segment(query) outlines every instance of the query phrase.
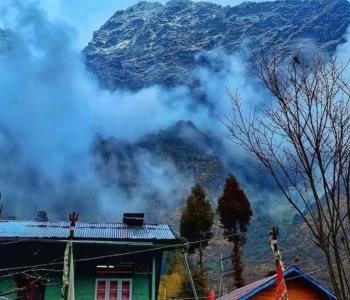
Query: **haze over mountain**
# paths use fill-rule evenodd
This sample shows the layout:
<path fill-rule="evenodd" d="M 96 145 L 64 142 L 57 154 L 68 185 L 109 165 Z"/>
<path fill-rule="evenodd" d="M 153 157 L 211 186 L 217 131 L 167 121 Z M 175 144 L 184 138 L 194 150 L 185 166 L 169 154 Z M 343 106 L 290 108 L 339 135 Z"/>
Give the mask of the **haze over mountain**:
<path fill-rule="evenodd" d="M 131 162 L 128 170 L 133 170 L 133 165 L 142 163 L 145 156 L 141 155 L 120 164 L 114 151 L 116 140 L 119 149 L 136 149 L 144 151 L 159 159 L 156 164 L 149 156 L 140 173 L 147 171 L 150 165 L 155 167 L 156 175 L 165 160 L 165 171 L 178 177 L 177 170 L 194 180 L 204 183 L 211 193 L 218 194 L 227 170 L 233 170 L 247 190 L 259 201 L 273 197 L 266 186 L 248 168 L 248 157 L 238 149 L 230 150 L 220 134 L 225 130 L 217 119 L 229 110 L 229 103 L 225 95 L 225 84 L 244 92 L 248 101 L 261 101 L 265 92 L 254 85 L 254 78 L 244 76 L 243 54 L 237 59 L 235 49 L 248 49 L 255 55 L 262 46 L 265 52 L 272 46 L 297 47 L 308 38 L 309 43 L 331 52 L 345 40 L 343 36 L 349 23 L 349 3 L 343 0 L 331 1 L 281 1 L 261 3 L 245 3 L 235 7 L 225 7 L 211 3 L 173 0 L 164 5 L 142 1 L 124 11 L 116 12 L 106 24 L 94 34 L 94 38 L 83 52 L 87 66 L 98 78 L 103 86 L 118 90 L 113 93 L 103 90 L 98 91 L 90 74 L 85 73 L 75 52 L 71 49 L 73 37 L 67 28 L 47 20 L 32 8 L 26 11 L 11 34 L 13 54 L 5 53 L 1 62 L 4 76 L 1 86 L 4 95 L 16 100 L 3 112 L 1 123 L 8 153 L 19 147 L 18 155 L 36 158 L 19 165 L 15 155 L 2 166 L 3 184 L 8 188 L 13 187 L 13 199 L 22 199 L 24 194 L 32 195 L 34 202 L 41 195 L 49 194 L 55 185 L 57 192 L 52 203 L 61 199 L 86 199 L 86 193 L 93 199 L 100 189 L 105 190 L 105 182 L 101 183 L 94 193 L 84 190 L 91 185 L 87 182 L 69 181 L 73 184 L 71 193 L 57 188 L 66 182 L 67 172 L 74 177 L 81 173 L 80 166 L 68 171 L 58 165 L 57 161 L 71 161 L 78 154 L 68 152 L 78 150 L 74 147 L 64 147 L 65 151 L 54 151 L 53 145 L 57 143 L 69 145 L 67 129 L 74 128 L 84 142 L 79 145 L 90 146 L 96 133 L 101 137 L 93 145 L 104 149 L 103 154 L 92 151 L 94 163 L 103 174 L 111 177 L 106 182 L 116 181 L 117 190 L 108 186 L 108 197 L 119 199 L 129 198 L 132 193 L 119 189 L 127 187 L 115 167 Z M 64 127 L 57 127 L 55 135 L 49 132 L 51 119 L 42 114 L 39 118 L 34 111 L 23 112 L 26 101 L 33 102 L 29 107 L 35 107 L 38 102 L 42 98 L 41 105 L 47 105 L 47 112 L 52 113 L 52 103 L 59 102 L 66 115 Z M 0 29 L 0 47 L 10 45 L 8 35 Z M 103 169 L 103 158 L 106 149 L 115 156 Z M 165 183 L 169 191 L 180 190 L 181 181 Z M 27 121 L 28 112 L 33 113 L 32 119 L 36 119 L 38 126 L 33 129 Z M 139 202 L 147 199 L 149 182 L 140 194 Z M 16 121 L 8 116 L 12 108 L 21 118 Z M 8 85 L 9 77 L 15 82 L 22 82 L 20 91 L 16 85 Z M 54 71 L 58 81 L 43 76 Z M 91 148 L 78 149 L 85 155 L 91 155 Z M 142 181 L 142 176 L 132 183 L 140 188 Z M 19 171 L 11 177 L 6 176 L 9 169 Z M 173 198 L 171 193 L 161 196 L 171 202 Z M 51 166 L 56 167 L 57 177 L 53 179 Z M 21 185 L 22 192 L 18 193 L 17 182 L 26 182 Z M 47 154 L 27 153 L 35 149 Z M 189 120 L 194 123 L 174 123 L 181 120 Z M 35 138 L 41 136 L 40 150 Z M 92 105 L 83 112 L 82 105 Z M 162 188 L 153 181 L 154 189 Z M 180 82 L 188 85 L 172 87 Z M 18 129 L 19 122 L 27 125 Z M 137 94 L 129 90 L 141 89 Z M 88 169 L 82 161 L 84 173 Z M 46 203 L 45 196 L 38 203 Z M 39 164 L 46 170 L 37 170 Z M 50 59 L 53 54 L 55 48 L 55 60 Z M 98 196 L 93 202 L 100 203 Z M 182 198 L 178 193 L 174 199 Z M 155 84 L 164 85 L 160 89 Z M 51 102 L 43 101 L 49 97 Z M 126 144 L 119 142 L 126 139 Z"/>
<path fill-rule="evenodd" d="M 267 191 L 274 192 L 262 184 L 264 179 L 252 176 L 247 157 L 243 157 L 237 149 L 230 155 L 222 144 L 220 135 L 225 129 L 218 125 L 217 116 L 222 116 L 228 108 L 224 91 L 225 86 L 233 82 L 232 88 L 238 88 L 249 97 L 262 100 L 265 96 L 263 91 L 254 86 L 254 79 L 240 72 L 244 67 L 242 60 L 257 56 L 262 51 L 271 53 L 273 47 L 284 48 L 288 52 L 302 49 L 310 54 L 317 50 L 333 53 L 337 46 L 345 42 L 344 34 L 350 23 L 350 4 L 347 0 L 293 1 L 247 2 L 234 7 L 222 6 L 208 2 L 194 2 L 187 0 L 171 0 L 164 5 L 159 3 L 142 1 L 126 10 L 117 12 L 98 30 L 94 32 L 94 37 L 83 51 L 87 68 L 97 76 L 101 85 L 105 88 L 114 89 L 137 90 L 156 85 L 162 85 L 165 90 L 184 85 L 187 89 L 185 93 L 170 91 L 171 99 L 166 104 L 171 111 L 171 105 L 186 102 L 191 113 L 182 119 L 191 119 L 198 134 L 191 137 L 186 133 L 190 126 L 171 126 L 173 134 L 169 134 L 169 130 L 144 136 L 136 147 L 145 149 L 157 155 L 171 159 L 180 170 L 194 177 L 194 181 L 201 181 L 201 173 L 207 174 L 205 167 L 212 160 L 207 155 L 208 143 L 202 143 L 202 135 L 207 136 L 203 126 L 207 125 L 206 129 L 210 128 L 208 120 L 212 123 L 213 134 L 206 138 L 211 141 L 211 156 L 221 171 L 206 177 L 205 183 L 208 189 L 215 194 L 219 193 L 225 176 L 228 170 L 233 170 L 239 177 L 245 188 L 251 191 L 260 190 L 259 194 L 252 192 L 257 202 L 272 197 Z M 196 151 L 204 159 L 201 165 L 194 156 L 185 155 L 186 151 Z M 202 146 L 195 148 L 196 139 L 201 139 L 197 144 Z M 203 107 L 207 110 L 209 115 L 205 117 Z M 116 148 L 115 142 L 108 149 Z"/>
<path fill-rule="evenodd" d="M 120 88 L 131 89 L 138 89 L 155 84 L 162 84 L 166 86 L 173 86 L 177 84 L 192 83 L 187 74 L 197 66 L 211 64 L 204 56 L 197 56 L 202 51 L 221 49 L 229 53 L 236 51 L 246 51 L 247 57 L 255 57 L 262 52 L 271 51 L 274 46 L 292 51 L 309 43 L 310 49 L 316 46 L 328 52 L 334 52 L 337 46 L 345 41 L 343 37 L 350 22 L 350 3 L 346 0 L 284 1 L 273 1 L 257 3 L 247 2 L 234 7 L 222 6 L 208 2 L 194 2 L 187 0 L 171 0 L 164 5 L 156 2 L 143 1 L 123 11 L 118 11 L 98 30 L 94 32 L 93 39 L 83 51 L 88 69 L 97 75 L 102 86 L 112 89 Z"/>

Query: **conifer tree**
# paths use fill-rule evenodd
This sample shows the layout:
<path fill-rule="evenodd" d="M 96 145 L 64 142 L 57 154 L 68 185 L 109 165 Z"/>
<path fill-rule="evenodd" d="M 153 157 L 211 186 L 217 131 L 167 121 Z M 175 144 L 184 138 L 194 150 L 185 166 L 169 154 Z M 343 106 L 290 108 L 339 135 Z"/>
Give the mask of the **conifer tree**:
<path fill-rule="evenodd" d="M 248 228 L 250 220 L 253 214 L 249 200 L 244 191 L 240 187 L 235 177 L 232 173 L 229 173 L 226 179 L 222 195 L 219 197 L 218 202 L 217 213 L 219 214 L 221 223 L 224 230 L 224 234 L 227 240 L 233 243 L 233 248 L 231 257 L 234 285 L 237 288 L 244 286 L 243 268 L 244 270 L 242 259 L 243 253 L 240 248 L 246 243 L 246 238 L 245 234 Z"/>
<path fill-rule="evenodd" d="M 188 252 L 192 255 L 198 248 L 200 260 L 200 271 L 203 276 L 204 273 L 203 251 L 208 245 L 208 240 L 212 238 L 213 234 L 211 230 L 214 220 L 215 213 L 212 208 L 211 202 L 207 199 L 206 194 L 202 187 L 198 184 L 191 189 L 191 193 L 187 198 L 185 204 L 180 220 L 180 234 L 190 242 L 201 241 L 197 243 L 191 243 Z"/>

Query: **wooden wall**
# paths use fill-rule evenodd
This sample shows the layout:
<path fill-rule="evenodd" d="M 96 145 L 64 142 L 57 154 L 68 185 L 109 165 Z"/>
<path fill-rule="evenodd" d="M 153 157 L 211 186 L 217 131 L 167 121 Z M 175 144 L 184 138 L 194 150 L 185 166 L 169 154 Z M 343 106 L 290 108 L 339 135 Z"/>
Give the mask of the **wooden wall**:
<path fill-rule="evenodd" d="M 331 300 L 325 293 L 321 292 L 316 288 L 303 279 L 295 278 L 296 279 L 286 280 L 286 281 L 289 300 Z M 273 285 L 263 290 L 254 296 L 249 299 L 256 300 L 276 300 L 276 285 Z"/>

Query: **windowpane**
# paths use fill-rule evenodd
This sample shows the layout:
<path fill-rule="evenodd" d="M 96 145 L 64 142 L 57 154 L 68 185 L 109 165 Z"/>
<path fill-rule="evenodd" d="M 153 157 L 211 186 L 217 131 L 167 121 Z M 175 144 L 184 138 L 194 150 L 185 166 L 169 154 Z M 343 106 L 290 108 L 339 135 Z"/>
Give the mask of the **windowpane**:
<path fill-rule="evenodd" d="M 106 284 L 106 282 L 104 281 L 98 281 L 97 289 L 101 289 L 105 290 Z"/>
<path fill-rule="evenodd" d="M 118 297 L 118 281 L 111 281 L 110 283 L 109 300 L 119 300 L 117 299 Z"/>
<path fill-rule="evenodd" d="M 100 279 L 102 280 L 97 280 L 96 291 L 96 299 L 94 300 L 131 300 L 131 283 L 129 280 L 115 279 L 108 280 L 104 280 Z"/>
<path fill-rule="evenodd" d="M 122 289 L 126 289 L 129 290 L 130 288 L 130 281 L 123 281 L 122 284 Z"/>
<path fill-rule="evenodd" d="M 105 281 L 98 281 L 97 286 L 97 295 L 96 300 L 105 300 L 106 283 Z"/>
<path fill-rule="evenodd" d="M 120 300 L 129 300 L 130 298 L 130 281 L 123 281 L 122 284 L 122 299 Z"/>

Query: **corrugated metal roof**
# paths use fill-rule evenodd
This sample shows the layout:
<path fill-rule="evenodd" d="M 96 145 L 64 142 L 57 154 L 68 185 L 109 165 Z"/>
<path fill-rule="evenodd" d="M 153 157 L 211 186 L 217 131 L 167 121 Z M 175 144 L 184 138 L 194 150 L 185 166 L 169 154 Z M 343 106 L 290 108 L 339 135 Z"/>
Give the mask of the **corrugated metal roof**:
<path fill-rule="evenodd" d="M 141 240 L 145 241 L 152 240 L 176 240 L 177 237 L 172 230 L 169 225 L 163 224 L 158 224 L 154 225 L 150 224 L 145 224 L 140 227 L 129 227 L 122 223 L 91 223 L 77 222 L 75 229 L 75 237 L 83 239 L 125 240 Z M 0 223 L 0 239 L 9 238 L 36 238 L 66 239 L 69 235 L 70 222 L 62 221 L 51 221 L 47 222 L 31 221 L 9 220 L 2 220 Z"/>
<path fill-rule="evenodd" d="M 256 294 L 262 290 L 270 286 L 271 285 L 276 283 L 276 275 L 272 275 L 272 276 L 265 278 L 245 286 L 234 291 L 217 299 L 218 300 L 245 300 L 249 299 Z M 300 277 L 304 278 L 306 280 L 311 284 L 321 290 L 325 293 L 332 299 L 336 299 L 336 295 L 306 274 L 301 271 L 297 266 L 293 266 L 284 271 L 284 277 L 293 273 Z M 287 289 L 288 291 L 288 286 Z"/>
<path fill-rule="evenodd" d="M 253 291 L 266 283 L 272 279 L 276 277 L 276 275 L 275 275 L 262 279 L 250 284 L 238 289 L 237 289 L 230 293 L 219 298 L 221 300 L 238 300 L 242 297 Z"/>

